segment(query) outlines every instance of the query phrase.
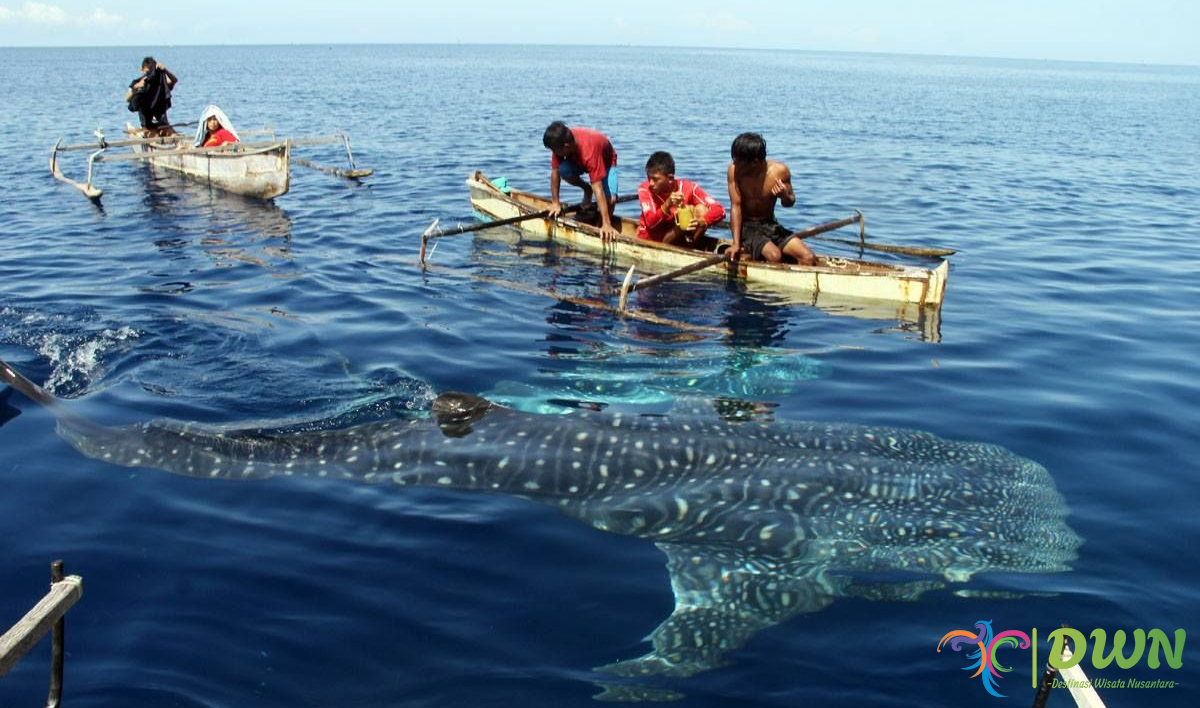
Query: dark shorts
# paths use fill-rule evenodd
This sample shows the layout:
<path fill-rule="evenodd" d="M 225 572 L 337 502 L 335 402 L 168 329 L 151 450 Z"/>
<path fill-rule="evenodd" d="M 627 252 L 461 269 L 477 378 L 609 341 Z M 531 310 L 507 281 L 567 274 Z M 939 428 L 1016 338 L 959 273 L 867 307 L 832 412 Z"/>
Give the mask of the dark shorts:
<path fill-rule="evenodd" d="M 788 242 L 794 237 L 793 232 L 775 221 L 745 220 L 742 225 L 741 243 L 743 250 L 748 251 L 754 260 L 763 260 L 762 253 L 765 246 L 769 243 L 773 243 L 782 251 Z"/>

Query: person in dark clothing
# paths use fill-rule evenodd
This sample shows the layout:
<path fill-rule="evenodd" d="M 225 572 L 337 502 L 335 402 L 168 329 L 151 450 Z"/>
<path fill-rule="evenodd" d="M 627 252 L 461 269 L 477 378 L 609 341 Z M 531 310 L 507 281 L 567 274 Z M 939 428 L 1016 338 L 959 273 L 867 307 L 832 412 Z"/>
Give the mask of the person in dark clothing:
<path fill-rule="evenodd" d="M 167 117 L 167 111 L 171 105 L 171 91 L 178 82 L 178 78 L 163 65 L 152 57 L 144 57 L 141 68 L 141 75 L 130 84 L 126 99 L 130 111 L 138 113 L 141 126 L 148 136 L 157 135 L 169 135 L 175 133 Z"/>

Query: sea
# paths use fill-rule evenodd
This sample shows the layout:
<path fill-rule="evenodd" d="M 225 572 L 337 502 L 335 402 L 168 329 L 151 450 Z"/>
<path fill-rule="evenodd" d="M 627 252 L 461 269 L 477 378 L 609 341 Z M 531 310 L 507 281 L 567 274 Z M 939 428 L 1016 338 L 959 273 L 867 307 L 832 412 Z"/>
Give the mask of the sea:
<path fill-rule="evenodd" d="M 1047 468 L 1082 542 L 1067 572 L 987 573 L 902 601 L 847 597 L 754 634 L 719 665 L 686 677 L 649 677 L 686 706 L 896 706 L 1031 705 L 1054 628 L 1113 633 L 1141 630 L 1200 632 L 1200 124 L 1200 68 L 879 54 L 577 46 L 343 45 L 0 49 L 5 102 L 0 118 L 0 358 L 99 424 L 118 426 L 165 418 L 228 428 L 298 425 L 331 427 L 425 415 L 439 392 L 468 391 L 553 417 L 592 410 L 664 416 L 698 401 L 730 420 L 809 421 L 907 428 L 1001 447 Z M 663 553 L 649 540 L 606 533 L 519 497 L 317 478 L 201 479 L 91 460 L 57 435 L 53 416 L 17 392 L 0 390 L 0 629 L 12 625 L 47 592 L 51 560 L 84 579 L 83 599 L 67 613 L 64 704 L 73 708 L 172 707 L 592 706 L 606 679 L 594 668 L 648 652 L 646 638 L 675 606 Z M 629 263 L 503 228 L 439 239 L 425 271 L 416 264 L 422 231 L 476 223 L 464 181 L 476 171 L 545 195 L 551 174 L 541 132 L 554 119 L 603 130 L 617 147 L 620 194 L 634 193 L 651 152 L 668 150 L 685 176 L 728 205 L 724 176 L 733 137 L 754 130 L 790 169 L 798 202 L 778 216 L 795 229 L 864 212 L 867 242 L 954 248 L 944 306 L 916 315 L 886 303 L 821 301 L 699 273 L 635 294 L 631 307 L 672 323 L 624 317 L 580 300 L 613 304 Z M 376 172 L 357 183 L 294 165 L 291 191 L 271 202 L 252 201 L 133 162 L 95 163 L 98 204 L 50 176 L 51 148 L 123 138 L 125 89 L 149 53 L 178 75 L 170 118 L 185 123 L 216 103 L 241 131 L 265 127 L 290 137 L 349 136 L 354 164 Z M 1109 706 L 1195 706 L 1200 660 L 1188 642 L 1180 666 L 1096 667 L 1091 650 L 1081 664 Z M 987 694 L 965 653 L 937 647 L 945 634 L 980 623 L 1037 635 L 1036 651 L 1010 647 L 996 653 L 1000 698 Z M 51 653 L 46 639 L 0 681 L 0 707 L 15 708 L 44 701 Z M 813 239 L 817 253 L 930 266 L 935 262 Z M 297 148 L 318 164 L 348 166 L 344 145 Z M 82 181 L 90 150 L 61 153 L 62 171 Z M 1065 689 L 1053 690 L 1048 706 L 1074 705 Z"/>

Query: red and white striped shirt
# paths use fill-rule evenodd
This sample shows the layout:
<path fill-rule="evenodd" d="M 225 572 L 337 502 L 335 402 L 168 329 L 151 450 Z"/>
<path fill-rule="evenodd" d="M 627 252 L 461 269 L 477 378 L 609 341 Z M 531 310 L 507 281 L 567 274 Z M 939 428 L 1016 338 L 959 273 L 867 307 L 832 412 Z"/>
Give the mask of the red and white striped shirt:
<path fill-rule="evenodd" d="M 661 197 L 651 189 L 650 183 L 647 179 L 638 187 L 638 195 L 641 208 L 637 237 L 646 240 L 661 241 L 669 233 L 674 222 L 677 207 L 670 207 L 667 213 L 663 212 L 662 207 L 667 198 Z M 695 183 L 684 179 L 676 179 L 676 190 L 683 193 L 683 206 L 704 205 L 708 207 L 704 220 L 710 227 L 725 217 L 725 208 Z"/>

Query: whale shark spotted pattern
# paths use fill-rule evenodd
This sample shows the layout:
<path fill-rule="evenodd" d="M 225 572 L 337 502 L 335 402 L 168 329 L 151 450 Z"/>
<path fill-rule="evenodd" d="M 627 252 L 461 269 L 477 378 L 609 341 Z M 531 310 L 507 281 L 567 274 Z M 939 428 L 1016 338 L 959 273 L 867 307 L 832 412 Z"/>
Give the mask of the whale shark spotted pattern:
<path fill-rule="evenodd" d="M 1081 540 L 1064 522 L 1068 510 L 1045 467 L 994 445 L 948 441 L 921 431 L 842 424 L 721 421 L 710 410 L 660 417 L 580 412 L 565 416 L 541 416 L 514 411 L 469 394 L 445 393 L 435 399 L 429 418 L 373 422 L 333 431 L 229 430 L 164 420 L 113 429 L 83 419 L 0 361 L 0 379 L 56 411 L 60 434 L 83 454 L 116 465 L 151 468 L 194 477 L 240 479 L 303 475 L 503 493 L 538 501 L 599 530 L 653 540 L 666 556 L 676 608 L 650 635 L 649 653 L 597 669 L 618 676 L 686 676 L 724 664 L 726 655 L 757 632 L 798 614 L 820 610 L 837 598 L 912 599 L 946 581 L 960 583 L 983 571 L 1044 573 L 1067 571 Z M 876 584 L 864 582 L 864 574 L 900 571 L 928 577 Z M 605 698 L 632 700 L 657 695 L 614 685 Z"/>

